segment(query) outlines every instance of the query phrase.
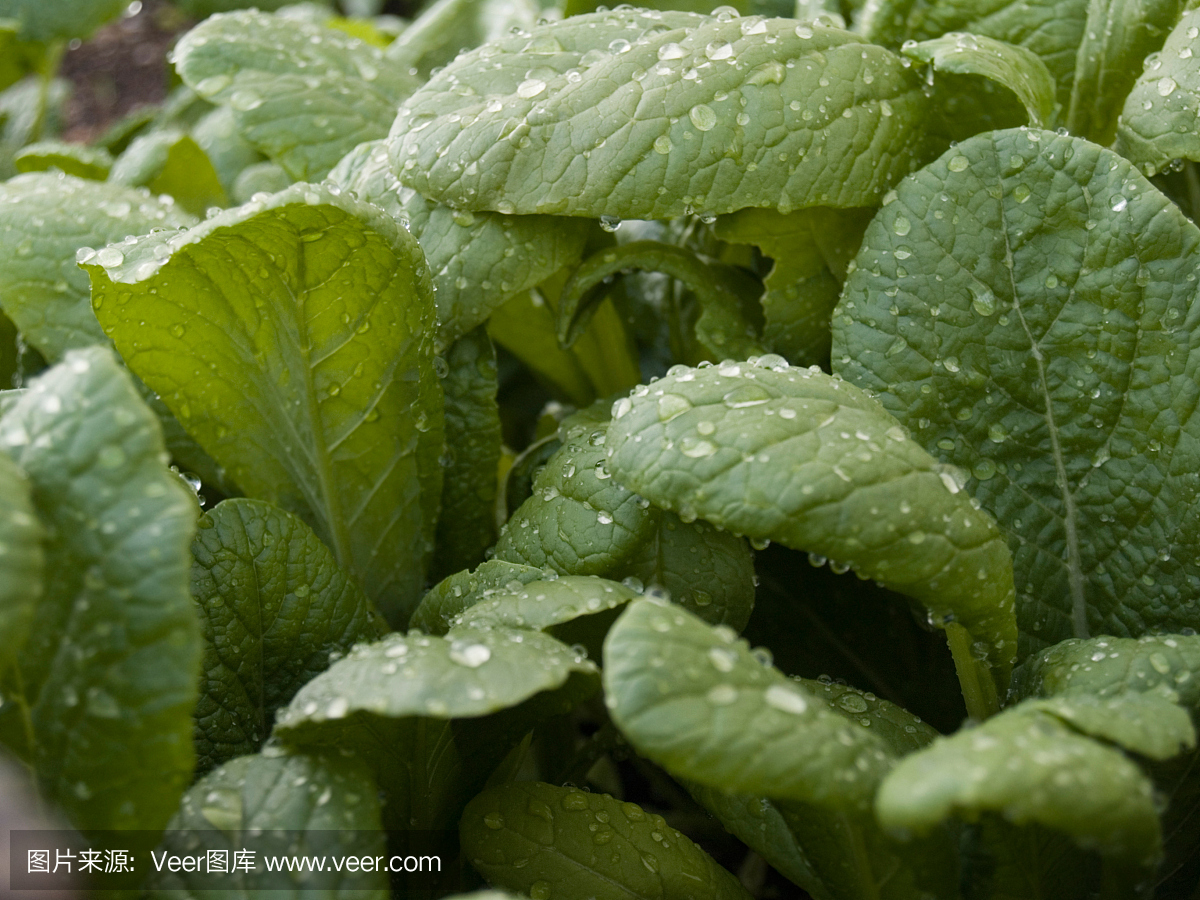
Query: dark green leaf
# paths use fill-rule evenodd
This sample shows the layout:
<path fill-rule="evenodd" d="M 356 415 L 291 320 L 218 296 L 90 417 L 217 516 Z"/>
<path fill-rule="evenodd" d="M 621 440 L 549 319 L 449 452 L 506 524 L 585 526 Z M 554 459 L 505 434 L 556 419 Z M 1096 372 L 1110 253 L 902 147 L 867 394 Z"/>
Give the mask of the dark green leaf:
<path fill-rule="evenodd" d="M 696 900 L 748 900 L 749 896 L 737 879 L 680 832 L 667 826 L 662 817 L 649 815 L 634 803 L 622 803 L 609 796 L 535 782 L 519 782 L 486 790 L 467 805 L 461 827 L 463 850 L 470 862 L 489 882 L 532 896 L 586 896 L 602 900 L 687 897 Z"/>
<path fill-rule="evenodd" d="M 560 343 L 567 347 L 584 332 L 596 308 L 605 298 L 613 276 L 623 271 L 640 270 L 661 272 L 685 284 L 696 294 L 701 310 L 695 329 L 697 337 L 715 359 L 742 358 L 763 352 L 754 328 L 742 311 L 743 297 L 754 297 L 759 291 L 756 282 L 742 270 L 719 262 L 703 260 L 684 248 L 652 241 L 635 241 L 599 251 L 580 264 L 566 284 L 559 302 L 557 331 Z"/>
<path fill-rule="evenodd" d="M 389 138 L 392 161 L 402 181 L 422 193 L 456 207 L 512 212 L 664 219 L 696 211 L 723 215 L 743 207 L 767 205 L 786 211 L 808 205 L 869 206 L 914 162 L 923 141 L 920 122 L 928 104 L 916 78 L 893 54 L 845 31 L 783 19 L 708 17 L 686 13 L 620 10 L 579 16 L 492 43 L 459 57 L 415 93 L 400 111 Z"/>
<path fill-rule="evenodd" d="M 39 602 L 43 594 L 44 539 L 45 530 L 38 518 L 31 496 L 31 484 L 8 456 L 0 451 L 0 495 L 6 499 L 0 509 L 0 636 L 0 678 L 15 663 L 30 631 Z"/>
<path fill-rule="evenodd" d="M 332 756 L 285 755 L 276 753 L 241 757 L 208 774 L 186 793 L 165 839 L 154 853 L 193 857 L 223 850 L 231 862 L 236 852 L 248 848 L 254 851 L 254 871 L 221 876 L 221 894 L 231 900 L 253 900 L 267 891 L 279 900 L 319 897 L 336 900 L 386 900 L 390 896 L 386 871 L 333 871 L 330 857 L 386 857 L 377 789 L 370 774 L 359 764 Z M 212 879 L 203 874 L 164 871 L 152 877 L 150 896 L 179 900 L 212 896 Z M 271 873 L 266 870 L 266 856 L 325 857 L 329 872 L 302 878 L 295 872 Z"/>
<path fill-rule="evenodd" d="M 45 589 L 35 613 L 36 626 L 19 658 L 20 692 L 13 699 L 23 708 L 34 746 L 27 748 L 45 798 L 67 810 L 75 826 L 84 829 L 161 829 L 190 779 L 194 763 L 191 733 L 201 649 L 199 628 L 187 585 L 196 512 L 195 497 L 165 465 L 165 452 L 158 421 L 142 402 L 128 374 L 107 349 L 70 351 L 63 362 L 38 378 L 0 420 L 0 445 L 29 476 L 35 509 L 47 531 Z"/>
<path fill-rule="evenodd" d="M 446 461 L 434 561 L 434 574 L 446 574 L 473 567 L 483 559 L 484 553 L 496 540 L 495 503 L 498 484 L 502 436 L 496 396 L 498 384 L 495 352 L 485 330 L 480 327 L 457 340 L 446 353 L 448 373 L 442 380 L 445 402 Z"/>
<path fill-rule="evenodd" d="M 126 0 L 74 0 L 70 3 L 43 2 L 39 0 L 0 0 L 0 18 L 12 19 L 21 23 L 20 35 L 23 40 L 46 43 L 74 38 L 86 38 L 100 26 L 112 19 L 116 18 L 127 5 Z"/>
<path fill-rule="evenodd" d="M 356 753 L 372 766 L 386 795 L 385 817 L 392 827 L 434 830 L 452 828 L 465 804 L 512 747 L 543 717 L 565 713 L 598 687 L 595 666 L 550 636 L 538 632 L 508 629 L 474 630 L 465 628 L 446 638 L 396 634 L 356 650 L 304 687 L 279 717 L 276 733 L 284 742 L 303 747 L 328 747 Z"/>
<path fill-rule="evenodd" d="M 1153 862 L 1161 852 L 1161 833 L 1150 782 L 1123 753 L 1077 733 L 1053 716 L 1022 705 L 999 714 L 978 727 L 935 741 L 929 748 L 903 758 L 883 782 L 876 800 L 876 814 L 885 827 L 923 831 L 953 815 L 974 818 L 985 812 L 997 812 L 1016 825 L 1033 822 L 1068 833 L 1080 843 L 1134 863 Z"/>
<path fill-rule="evenodd" d="M 870 227 L 834 319 L 834 370 L 873 392 L 928 451 L 972 474 L 967 488 L 997 520 L 1012 549 L 1023 655 L 1057 641 L 1096 632 L 1127 636 L 1200 625 L 1200 613 L 1190 599 L 1200 581 L 1199 461 L 1192 435 L 1200 435 L 1200 416 L 1193 415 L 1200 315 L 1188 261 L 1200 250 L 1200 232 L 1125 160 L 1084 140 L 1023 129 L 979 135 L 904 181 Z"/>
<path fill-rule="evenodd" d="M 689 520 L 701 516 L 716 525 L 758 540 L 767 539 L 834 559 L 924 603 L 937 623 L 951 623 L 952 646 L 959 628 L 966 643 L 977 645 L 959 664 L 965 691 L 981 690 L 983 707 L 995 707 L 987 684 L 969 685 L 988 666 L 995 691 L 1004 692 L 1016 644 L 1010 558 L 995 522 L 974 508 L 954 475 L 931 458 L 871 396 L 849 384 L 816 371 L 789 367 L 776 355 L 744 363 L 678 371 L 616 403 L 606 445 L 612 474 L 629 488 Z"/>
<path fill-rule="evenodd" d="M 1148 66 L 1129 91 L 1117 127 L 1115 149 L 1136 164 L 1149 176 L 1165 169 L 1175 159 L 1200 159 L 1200 137 L 1197 133 L 1195 112 L 1200 94 L 1200 56 L 1194 56 L 1200 34 L 1200 9 L 1185 12 L 1166 40 L 1154 66 Z"/>
<path fill-rule="evenodd" d="M 1039 57 L 1028 48 L 985 36 L 966 33 L 950 33 L 934 39 L 904 46 L 903 53 L 909 57 L 932 65 L 934 70 L 966 75 L 981 75 L 1011 90 L 1025 107 L 1031 125 L 1041 127 L 1049 124 L 1054 113 L 1056 88 L 1053 76 Z"/>
<path fill-rule="evenodd" d="M 604 649 L 604 683 L 612 719 L 639 751 L 679 776 L 732 792 L 803 801 L 836 811 L 863 811 L 892 761 L 887 745 L 870 730 L 856 727 L 846 716 L 830 709 L 805 688 L 762 663 L 732 631 L 716 629 L 676 607 L 645 600 L 631 605 L 610 630 Z"/>
<path fill-rule="evenodd" d="M 848 264 L 858 251 L 864 231 L 875 211 L 863 209 L 840 210 L 816 207 L 783 215 L 773 210 L 749 208 L 718 219 L 713 232 L 723 241 L 740 244 L 752 243 L 775 262 L 764 283 L 766 290 L 761 299 L 765 321 L 762 341 L 796 365 L 822 364 L 827 362 L 830 343 L 830 316 L 839 296 Z"/>
<path fill-rule="evenodd" d="M 267 500 L 305 517 L 394 625 L 405 621 L 418 599 L 441 492 L 442 399 L 432 363 L 433 305 L 427 271 L 417 243 L 376 209 L 316 186 L 298 185 L 267 200 L 227 211 L 182 234 L 157 233 L 109 247 L 88 260 L 97 313 L 132 369 L 156 390 L 188 430 L 248 495 Z"/>
<path fill-rule="evenodd" d="M 1089 0 L 1085 25 L 1077 52 L 1070 102 L 1064 124 L 1071 133 L 1103 145 L 1109 145 L 1117 134 L 1119 114 L 1147 56 L 1163 47 L 1163 42 L 1187 4 L 1182 0 Z"/>
<path fill-rule="evenodd" d="M 205 100 L 231 108 L 244 138 L 287 171 L 295 180 L 315 180 L 324 177 L 343 155 L 362 142 L 384 137 L 401 100 L 414 90 L 420 82 L 385 57 L 381 50 L 338 30 L 250 10 L 213 16 L 186 34 L 175 47 L 175 63 L 181 78 Z"/>
<path fill-rule="evenodd" d="M 271 730 L 277 709 L 288 703 L 299 688 L 329 666 L 330 653 L 345 653 L 355 642 L 377 638 L 383 630 L 372 604 L 336 563 L 331 552 L 299 518 L 261 501 L 237 499 L 223 502 L 201 518 L 193 550 L 191 593 L 199 608 L 205 645 L 199 703 L 196 712 L 197 767 L 203 772 L 234 757 L 257 751 Z"/>
<path fill-rule="evenodd" d="M 409 626 L 434 634 L 445 634 L 459 615 L 469 607 L 494 594 L 518 591 L 524 584 L 545 578 L 550 570 L 499 560 L 492 560 L 482 564 L 473 572 L 458 572 L 442 580 L 426 594 L 412 616 Z"/>

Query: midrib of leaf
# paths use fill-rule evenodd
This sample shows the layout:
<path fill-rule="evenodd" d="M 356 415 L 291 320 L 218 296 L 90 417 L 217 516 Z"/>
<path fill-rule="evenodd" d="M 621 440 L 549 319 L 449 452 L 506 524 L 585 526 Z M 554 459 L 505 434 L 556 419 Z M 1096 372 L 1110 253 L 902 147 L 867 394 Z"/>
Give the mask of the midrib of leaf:
<path fill-rule="evenodd" d="M 1015 280 L 1013 257 L 1003 196 L 1003 179 L 997 176 L 998 186 L 1002 193 L 998 204 L 1001 221 L 1001 231 L 1005 244 L 1005 265 L 1008 272 L 1014 308 L 1029 341 L 1033 358 L 1037 367 L 1040 388 L 1045 402 L 1046 415 L 1056 473 L 1064 504 L 1063 522 L 1068 554 L 1067 565 L 1068 581 L 1072 604 L 1072 621 L 1075 637 L 1086 638 L 1090 636 L 1087 621 L 1087 607 L 1082 574 L 1082 564 L 1079 550 L 1074 497 L 1069 484 L 1045 370 L 1044 357 L 1024 315 Z"/>
<path fill-rule="evenodd" d="M 298 336 L 298 349 L 302 356 L 308 418 L 313 437 L 314 461 L 322 503 L 327 513 L 327 520 L 334 551 L 339 565 L 348 570 L 354 570 L 349 537 L 341 506 L 340 496 L 335 487 L 331 460 L 321 420 L 313 376 L 312 348 L 309 330 L 307 302 L 311 291 L 303 290 L 303 299 L 297 299 L 290 286 L 286 286 L 298 311 L 297 321 L 300 332 Z M 306 258 L 301 245 L 297 263 L 299 284 L 305 284 Z M 306 235 L 301 235 L 300 242 L 303 246 Z"/>

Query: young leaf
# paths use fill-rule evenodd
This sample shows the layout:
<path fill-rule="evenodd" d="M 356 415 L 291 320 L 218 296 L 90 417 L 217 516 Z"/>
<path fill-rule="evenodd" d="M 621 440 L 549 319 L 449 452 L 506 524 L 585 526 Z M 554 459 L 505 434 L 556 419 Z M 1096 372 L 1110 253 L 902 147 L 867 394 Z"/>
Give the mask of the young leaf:
<path fill-rule="evenodd" d="M 389 140 L 392 162 L 404 184 L 455 207 L 510 212 L 667 219 L 697 210 L 721 215 L 743 207 L 767 205 L 785 211 L 806 205 L 869 206 L 912 165 L 922 147 L 921 120 L 928 104 L 917 79 L 894 54 L 841 30 L 780 19 L 697 16 L 690 13 L 617 10 L 580 16 L 491 43 L 458 58 L 413 95 L 397 116 Z"/>
<path fill-rule="evenodd" d="M 1114 148 L 1137 165 L 1149 176 L 1163 170 L 1175 159 L 1200 159 L 1200 135 L 1197 131 L 1194 111 L 1200 96 L 1200 56 L 1193 55 L 1200 47 L 1200 10 L 1193 10 L 1184 13 L 1164 43 L 1157 67 L 1148 67 L 1137 80 L 1126 98 L 1117 126 Z"/>
<path fill-rule="evenodd" d="M 28 341 L 50 361 L 57 362 L 67 350 L 108 342 L 91 309 L 87 275 L 75 265 L 76 251 L 85 246 L 102 247 L 133 232 L 142 233 L 158 228 L 176 228 L 196 221 L 181 210 L 153 198 L 148 192 L 50 173 L 33 173 L 16 177 L 0 185 L 0 304 Z"/>
<path fill-rule="evenodd" d="M 134 139 L 113 165 L 109 177 L 110 182 L 136 187 L 144 186 L 157 195 L 166 194 L 173 198 L 183 209 L 195 216 L 203 216 L 210 207 L 224 207 L 228 205 L 228 198 L 210 159 L 193 138 L 177 130 L 170 129 L 152 132 Z"/>
<path fill-rule="evenodd" d="M 996 693 L 1005 690 L 1016 643 L 1010 558 L 994 520 L 975 509 L 953 475 L 927 454 L 871 396 L 847 383 L 816 371 L 787 367 L 779 356 L 768 356 L 745 363 L 674 371 L 651 388 L 641 387 L 617 403 L 607 437 L 608 465 L 616 478 L 656 504 L 677 511 L 685 521 L 700 516 L 721 527 L 757 539 L 769 539 L 836 560 L 924 603 L 937 622 L 952 623 L 951 639 L 961 627 L 974 653 L 954 648 L 966 692 L 983 691 L 973 714 L 994 707 Z"/>
<path fill-rule="evenodd" d="M 113 162 L 112 156 L 101 147 L 55 141 L 44 141 L 28 145 L 20 150 L 14 157 L 14 165 L 18 171 L 24 173 L 56 169 L 68 175 L 91 180 L 102 181 L 106 179 Z"/>
<path fill-rule="evenodd" d="M 449 634 L 454 635 L 460 628 L 525 628 L 541 631 L 587 616 L 613 610 L 640 597 L 640 593 L 622 584 L 593 576 L 565 576 L 550 580 L 534 580 L 518 589 L 505 589 L 480 600 L 456 616 Z"/>
<path fill-rule="evenodd" d="M 489 789 L 471 801 L 464 812 L 460 831 L 466 859 L 491 883 L 532 896 L 587 896 L 602 900 L 625 900 L 630 897 L 655 898 L 689 897 L 695 900 L 748 900 L 749 895 L 736 878 L 679 831 L 667 826 L 662 817 L 647 815 L 637 804 L 620 802 L 610 796 L 536 782 L 518 782 Z"/>
<path fill-rule="evenodd" d="M 174 60 L 181 79 L 207 101 L 231 108 L 243 137 L 299 181 L 322 179 L 346 153 L 360 143 L 384 137 L 399 104 L 420 82 L 384 57 L 382 51 L 337 30 L 251 10 L 213 16 L 185 34 L 174 49 Z"/>
<path fill-rule="evenodd" d="M 224 212 L 183 234 L 154 234 L 108 248 L 86 262 L 93 279 L 93 304 L 102 323 L 133 370 L 158 392 L 187 429 L 249 495 L 267 500 L 305 517 L 393 624 L 405 622 L 418 598 L 441 491 L 442 399 L 432 363 L 433 305 L 427 271 L 416 242 L 374 208 L 315 186 L 297 185 L 269 199 Z"/>
<path fill-rule="evenodd" d="M 1188 712 L 1167 698 L 1153 694 L 1130 693 L 1108 698 L 1099 698 L 1085 693 L 1053 697 L 1043 700 L 1027 700 L 1020 705 L 1025 709 L 1037 709 L 1055 716 L 1081 733 L 1104 740 L 1147 758 L 1161 761 L 1176 757 L 1185 750 L 1196 747 L 1196 733 Z"/>
<path fill-rule="evenodd" d="M 680 776 L 729 791 L 803 801 L 836 811 L 861 811 L 867 807 L 880 778 L 891 767 L 891 754 L 881 739 L 829 709 L 810 692 L 781 673 L 763 665 L 731 631 L 719 631 L 677 607 L 646 601 L 632 604 L 610 629 L 604 651 L 604 684 L 613 720 L 638 751 Z"/>
<path fill-rule="evenodd" d="M 1088 0 L 1086 22 L 1077 53 L 1070 103 L 1067 109 L 1065 124 L 1070 133 L 1103 145 L 1109 145 L 1116 135 L 1119 114 L 1147 56 L 1163 47 L 1163 42 L 1187 4 L 1182 0 Z"/>
<path fill-rule="evenodd" d="M 43 591 L 44 541 L 45 531 L 37 516 L 31 496 L 31 483 L 6 454 L 0 451 L 0 495 L 6 499 L 0 510 L 0 636 L 0 679 L 17 660 L 30 630 Z"/>
<path fill-rule="evenodd" d="M 1056 84 L 1053 77 L 1040 57 L 1026 47 L 1007 43 L 990 37 L 965 33 L 950 33 L 934 39 L 904 46 L 902 51 L 906 56 L 932 65 L 935 70 L 967 75 L 982 75 L 1011 90 L 1025 107 L 1031 126 L 1042 127 L 1050 123 L 1055 107 Z"/>
<path fill-rule="evenodd" d="M 545 578 L 551 570 L 498 560 L 491 560 L 481 564 L 474 572 L 462 571 L 449 576 L 437 584 L 422 598 L 409 623 L 411 628 L 437 635 L 445 634 L 459 615 L 469 607 L 494 594 L 519 590 L 522 585 Z"/>
<path fill-rule="evenodd" d="M 194 762 L 191 735 L 201 648 L 199 630 L 187 583 L 196 510 L 194 495 L 164 465 L 165 452 L 157 420 L 142 402 L 129 376 L 107 349 L 68 352 L 64 362 L 39 377 L 0 420 L 0 447 L 9 453 L 31 480 L 35 510 L 46 528 L 45 589 L 35 612 L 37 626 L 21 650 L 17 697 L 32 746 L 26 748 L 46 799 L 63 807 L 79 829 L 159 829 L 165 824 L 190 778 Z"/>
<path fill-rule="evenodd" d="M 332 900 L 388 900 L 388 873 L 377 870 L 336 870 L 326 861 L 327 871 L 298 880 L 295 872 L 268 873 L 263 857 L 276 854 L 293 857 L 386 856 L 377 789 L 369 772 L 354 761 L 327 756 L 285 755 L 277 751 L 271 755 L 242 756 L 206 775 L 188 791 L 155 853 L 191 857 L 224 850 L 230 861 L 239 850 L 253 849 L 255 864 L 251 871 L 221 876 L 221 893 L 232 900 L 250 900 L 269 890 L 276 897 L 324 897 Z M 198 873 L 171 872 L 166 867 L 151 879 L 150 897 L 186 898 L 211 896 L 214 880 L 201 868 Z"/>
<path fill-rule="evenodd" d="M 568 347 L 584 332 L 596 308 L 607 296 L 607 290 L 616 273 L 631 270 L 659 271 L 687 285 L 696 294 L 701 310 L 695 329 L 697 337 L 714 358 L 742 358 L 762 352 L 754 327 L 744 316 L 741 298 L 755 296 L 759 291 L 756 281 L 738 268 L 715 261 L 707 261 L 683 248 L 654 241 L 636 241 L 617 247 L 600 250 L 583 262 L 571 275 L 559 300 L 557 332 L 560 343 Z"/>
<path fill-rule="evenodd" d="M 330 551 L 300 519 L 263 501 L 236 499 L 223 502 L 201 518 L 192 551 L 191 593 L 199 608 L 205 643 L 199 703 L 195 712 L 198 768 L 202 773 L 236 756 L 257 752 L 273 726 L 276 709 L 286 704 L 305 683 L 328 667 L 331 652 L 346 653 L 355 642 L 377 638 L 384 631 L 372 604 L 335 562 Z"/>
<path fill-rule="evenodd" d="M 1135 864 L 1153 862 L 1161 853 L 1161 834 L 1150 782 L 1123 753 L 1080 735 L 1051 715 L 1022 705 L 1001 713 L 978 727 L 935 741 L 930 747 L 902 759 L 882 783 L 875 803 L 876 813 L 883 827 L 923 831 L 955 814 L 973 818 L 986 811 L 998 812 L 1015 825 L 1033 822 L 1068 833 L 1079 842 Z"/>
<path fill-rule="evenodd" d="M 564 443 L 534 479 L 532 495 L 518 508 L 503 529 L 495 549 L 495 559 L 550 569 L 564 575 L 599 575 L 616 580 L 632 576 L 647 584 L 666 588 L 675 600 L 714 624 L 724 622 L 739 630 L 745 626 L 753 606 L 753 556 L 743 539 L 718 531 L 706 523 L 683 522 L 672 513 L 654 507 L 609 476 L 604 431 L 581 420 L 577 426 L 560 428 Z"/>
<path fill-rule="evenodd" d="M 392 635 L 375 644 L 360 647 L 303 688 L 278 718 L 276 736 L 292 746 L 334 748 L 357 754 L 371 765 L 386 796 L 385 816 L 391 827 L 437 830 L 453 827 L 464 805 L 522 736 L 545 717 L 563 714 L 595 692 L 598 682 L 595 666 L 552 637 L 536 632 L 508 629 L 477 630 L 465 628 L 446 638 Z"/>
<path fill-rule="evenodd" d="M 864 209 L 835 209 L 815 207 L 783 215 L 773 210 L 750 208 L 717 219 L 713 233 L 725 242 L 756 245 L 775 262 L 764 282 L 766 290 L 761 299 L 765 321 L 762 341 L 796 365 L 822 364 L 828 360 L 830 341 L 830 316 L 839 296 L 848 264 L 858 251 L 864 231 L 875 211 Z"/>
<path fill-rule="evenodd" d="M 507 216 L 486 212 L 471 213 L 443 206 L 400 184 L 391 170 L 384 141 L 361 144 L 339 162 L 328 178 L 366 201 L 378 205 L 398 220 L 407 220 L 409 230 L 419 240 L 433 275 L 440 344 L 448 345 L 483 322 L 507 300 L 539 284 L 563 268 L 577 263 L 583 251 L 588 223 L 579 219 L 537 216 Z"/>
<path fill-rule="evenodd" d="M 446 574 L 472 567 L 482 561 L 485 550 L 496 541 L 494 508 L 498 482 L 498 467 L 501 450 L 501 427 L 496 397 L 498 385 L 495 351 L 484 329 L 478 328 L 454 342 L 445 356 L 448 370 L 442 382 L 445 399 L 446 466 L 437 531 L 434 572 Z"/>
<path fill-rule="evenodd" d="M 1124 636 L 1200 625 L 1198 608 L 1183 601 L 1193 593 L 1200 553 L 1200 522 L 1193 511 L 1200 492 L 1199 462 L 1191 435 L 1200 435 L 1200 417 L 1193 414 L 1198 353 L 1193 349 L 1200 318 L 1194 285 L 1185 277 L 1200 246 L 1200 231 L 1122 157 L 1077 138 L 1021 129 L 976 136 L 901 183 L 869 229 L 834 319 L 834 367 L 842 376 L 874 392 L 929 451 L 971 473 L 970 491 L 996 518 L 1012 549 L 1023 654 L 1063 639 L 1098 632 Z"/>

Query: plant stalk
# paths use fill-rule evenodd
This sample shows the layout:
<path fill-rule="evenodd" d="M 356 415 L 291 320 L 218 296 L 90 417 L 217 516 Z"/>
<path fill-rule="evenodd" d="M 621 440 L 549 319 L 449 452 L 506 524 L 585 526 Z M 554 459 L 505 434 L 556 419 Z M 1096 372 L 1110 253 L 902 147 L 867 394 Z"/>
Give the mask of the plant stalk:
<path fill-rule="evenodd" d="M 1000 711 L 999 699 L 989 670 L 985 663 L 975 658 L 971 651 L 972 639 L 967 629 L 957 622 L 947 622 L 944 628 L 952 655 L 968 714 L 972 718 L 981 722 Z"/>

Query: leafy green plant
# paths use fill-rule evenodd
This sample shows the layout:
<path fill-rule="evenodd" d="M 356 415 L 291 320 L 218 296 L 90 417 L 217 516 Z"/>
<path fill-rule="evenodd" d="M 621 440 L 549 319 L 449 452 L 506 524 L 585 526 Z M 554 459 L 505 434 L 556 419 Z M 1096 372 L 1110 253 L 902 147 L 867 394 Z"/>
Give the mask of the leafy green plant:
<path fill-rule="evenodd" d="M 0 392 L 0 741 L 43 800 L 95 841 L 113 829 L 162 835 L 158 853 L 236 850 L 245 834 L 287 834 L 292 854 L 436 854 L 437 875 L 373 868 L 341 873 L 320 892 L 439 898 L 487 886 L 535 899 L 813 896 L 818 900 L 1188 898 L 1200 882 L 1200 420 L 1199 207 L 1200 17 L 1179 3 L 1010 6 L 952 0 L 615 8 L 440 0 L 400 25 L 373 4 L 231 11 L 241 3 L 185 3 L 199 22 L 170 55 L 181 85 L 161 108 L 130 119 L 92 147 L 54 139 L 55 72 L 65 45 L 119 12 L 119 4 L 0 4 L 0 372 L 13 386 Z M 156 874 L 142 889 L 198 897 L 212 884 L 187 869 Z M 243 895 L 319 888 L 250 874 L 230 886 Z"/>

